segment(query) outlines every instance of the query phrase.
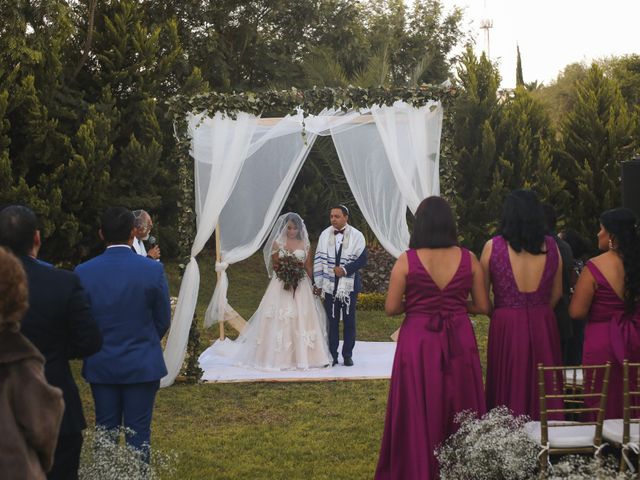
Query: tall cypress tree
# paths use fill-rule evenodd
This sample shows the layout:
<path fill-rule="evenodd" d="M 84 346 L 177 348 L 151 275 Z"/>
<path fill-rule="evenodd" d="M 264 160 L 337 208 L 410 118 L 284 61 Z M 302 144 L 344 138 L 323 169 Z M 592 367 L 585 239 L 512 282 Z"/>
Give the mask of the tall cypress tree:
<path fill-rule="evenodd" d="M 597 65 L 593 64 L 584 80 L 579 81 L 576 86 L 574 107 L 566 116 L 561 125 L 561 145 L 555 159 L 560 171 L 567 183 L 567 187 L 573 198 L 573 225 L 587 238 L 593 238 L 598 229 L 598 218 L 603 211 L 618 206 L 620 202 L 620 162 L 629 158 L 638 146 L 638 139 L 636 135 L 638 124 L 638 114 L 630 111 L 615 81 L 606 77 Z"/>
<path fill-rule="evenodd" d="M 554 204 L 559 212 L 563 212 L 568 201 L 568 195 L 564 188 L 565 183 L 553 167 L 551 154 L 554 137 L 550 119 L 541 102 L 533 97 L 524 86 L 516 87 L 515 95 L 505 102 L 496 131 L 499 156 L 497 171 L 503 185 L 503 195 L 514 189 L 525 188 L 536 190 L 542 201 Z"/>
<path fill-rule="evenodd" d="M 517 46 L 517 56 L 516 77 L 516 87 L 523 86 L 524 86 L 524 81 L 522 67 L 521 56 L 519 48 L 519 46 Z"/>
<path fill-rule="evenodd" d="M 455 130 L 452 137 L 451 157 L 450 166 L 455 169 L 455 178 L 453 182 L 455 190 L 454 204 L 458 220 L 459 232 L 465 245 L 478 253 L 489 235 L 487 229 L 493 224 L 499 214 L 500 196 L 503 189 L 500 178 L 495 175 L 497 158 L 496 149 L 495 126 L 500 110 L 497 94 L 500 77 L 496 67 L 483 55 L 478 59 L 470 46 L 462 56 L 457 79 L 461 92 L 453 104 L 452 120 Z"/>

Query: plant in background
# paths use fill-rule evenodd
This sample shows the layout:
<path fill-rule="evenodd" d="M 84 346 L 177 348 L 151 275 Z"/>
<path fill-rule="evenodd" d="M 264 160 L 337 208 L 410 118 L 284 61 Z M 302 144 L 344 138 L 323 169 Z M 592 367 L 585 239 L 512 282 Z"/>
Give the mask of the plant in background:
<path fill-rule="evenodd" d="M 119 442 L 120 437 L 125 434 L 134 434 L 132 430 L 122 428 L 112 431 L 99 427 L 85 430 L 85 437 L 80 461 L 79 476 L 80 480 L 154 480 L 166 475 L 171 475 L 175 469 L 176 456 L 173 452 L 168 454 L 154 448 L 151 453 L 151 463 L 149 464 L 143 461 L 142 452 L 129 446 L 123 442 Z"/>
<path fill-rule="evenodd" d="M 368 256 L 367 265 L 361 270 L 362 288 L 363 292 L 372 293 L 374 292 L 386 294 L 390 274 L 396 259 L 380 246 L 376 246 L 368 245 Z M 384 304 L 384 300 L 381 302 Z"/>
<path fill-rule="evenodd" d="M 515 417 L 507 407 L 498 407 L 493 409 L 479 419 L 475 412 L 464 411 L 457 414 L 455 420 L 459 425 L 458 431 L 449 437 L 435 452 L 440 464 L 440 475 L 442 480 L 521 480 L 533 478 L 537 463 L 537 446 L 527 436 L 523 428 L 527 418 L 523 416 Z"/>
<path fill-rule="evenodd" d="M 371 293 L 359 293 L 357 300 L 357 310 L 384 310 L 385 303 L 386 299 L 386 293 L 373 292 Z"/>

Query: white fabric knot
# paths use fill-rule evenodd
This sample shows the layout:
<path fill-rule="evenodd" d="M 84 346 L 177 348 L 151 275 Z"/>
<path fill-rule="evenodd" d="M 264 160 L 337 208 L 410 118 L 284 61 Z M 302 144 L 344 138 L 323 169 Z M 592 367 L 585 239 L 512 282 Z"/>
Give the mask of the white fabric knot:
<path fill-rule="evenodd" d="M 228 268 L 229 264 L 226 262 L 216 262 L 215 265 L 215 271 L 219 273 L 219 272 L 223 272 Z"/>

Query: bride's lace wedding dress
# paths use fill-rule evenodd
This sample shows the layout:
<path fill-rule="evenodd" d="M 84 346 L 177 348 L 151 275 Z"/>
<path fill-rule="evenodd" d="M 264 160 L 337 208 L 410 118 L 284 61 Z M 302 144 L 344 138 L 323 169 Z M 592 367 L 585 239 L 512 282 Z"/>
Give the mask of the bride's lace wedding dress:
<path fill-rule="evenodd" d="M 328 350 L 326 316 L 323 306 L 317 297 L 313 295 L 311 282 L 306 274 L 301 280 L 295 292 L 283 289 L 283 282 L 273 275 L 258 308 L 239 337 L 234 343 L 237 350 L 234 357 L 236 364 L 269 370 L 304 369 L 323 367 L 331 364 L 331 357 Z M 305 250 L 300 249 L 291 252 L 304 263 L 307 254 Z M 280 250 L 279 257 L 286 254 L 286 250 Z"/>

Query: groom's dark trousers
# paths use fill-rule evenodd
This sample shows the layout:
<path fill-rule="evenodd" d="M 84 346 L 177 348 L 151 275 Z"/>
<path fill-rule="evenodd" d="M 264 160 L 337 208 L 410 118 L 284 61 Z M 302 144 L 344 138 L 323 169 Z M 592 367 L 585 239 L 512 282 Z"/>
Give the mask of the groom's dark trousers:
<path fill-rule="evenodd" d="M 324 305 L 328 320 L 329 351 L 334 359 L 338 359 L 339 331 L 339 323 L 342 315 L 342 320 L 344 324 L 343 331 L 344 341 L 342 351 L 343 358 L 351 358 L 355 343 L 356 333 L 356 309 L 357 295 L 361 288 L 361 282 L 359 269 L 366 265 L 367 259 L 367 251 L 366 248 L 357 259 L 344 267 L 348 275 L 355 272 L 354 285 L 354 290 L 350 295 L 350 306 L 348 307 L 340 301 L 335 299 L 334 295 L 325 295 Z M 342 248 L 340 248 L 336 255 L 336 264 L 339 265 Z M 334 294 L 336 294 L 339 277 L 335 278 Z"/>

